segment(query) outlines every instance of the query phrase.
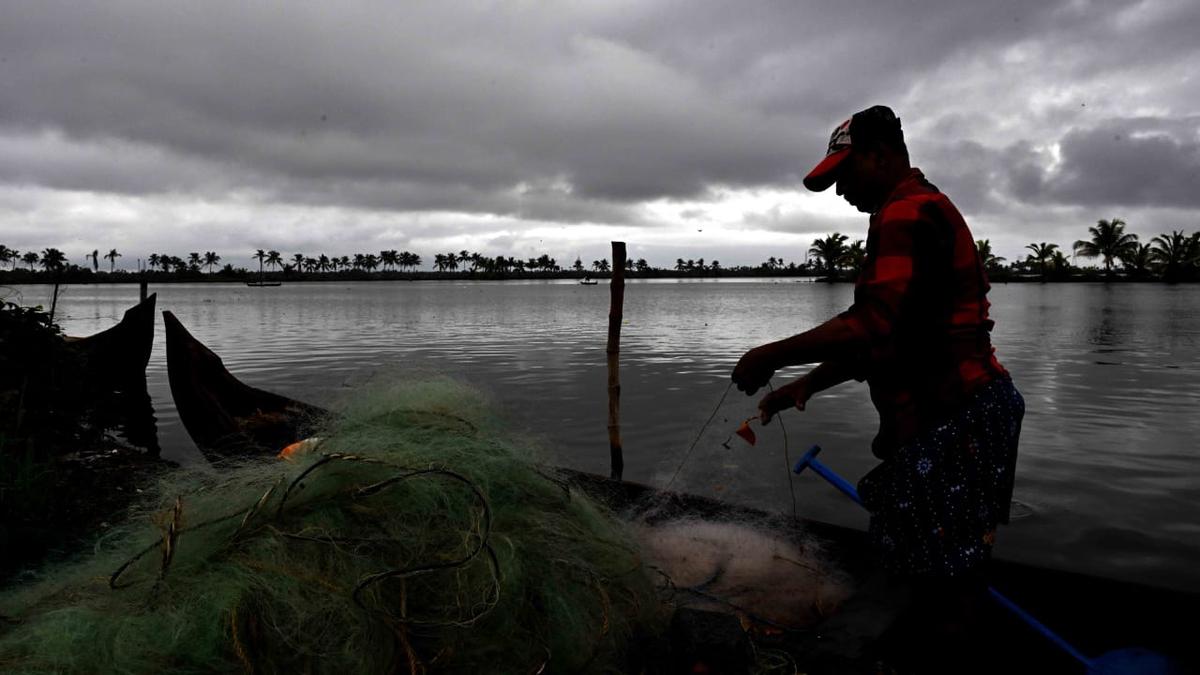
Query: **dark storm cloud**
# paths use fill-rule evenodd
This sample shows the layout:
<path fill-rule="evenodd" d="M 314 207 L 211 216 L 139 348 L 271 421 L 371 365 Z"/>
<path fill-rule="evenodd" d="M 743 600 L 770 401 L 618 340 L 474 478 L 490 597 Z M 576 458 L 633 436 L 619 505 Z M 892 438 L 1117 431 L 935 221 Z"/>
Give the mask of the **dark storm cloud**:
<path fill-rule="evenodd" d="M 641 207 L 651 200 L 705 201 L 724 188 L 793 189 L 820 154 L 831 128 L 853 111 L 880 102 L 897 106 L 919 165 L 967 212 L 1002 218 L 1019 204 L 1198 207 L 1196 107 L 1200 3 L 1183 0 L 1061 0 L 797 3 L 671 2 L 596 4 L 304 3 L 32 2 L 6 6 L 0 29 L 0 186 L 222 202 L 231 199 L 382 213 L 456 212 L 519 221 L 651 226 Z M 837 228 L 839 219 L 756 211 L 728 227 L 802 233 Z"/>
<path fill-rule="evenodd" d="M 1094 128 L 1070 131 L 1061 141 L 1061 165 L 1045 171 L 1041 168 L 1044 164 L 1027 155 L 1013 170 L 1014 193 L 1029 201 L 1061 204 L 1124 205 L 1200 208 L 1200 116 L 1177 120 L 1165 120 L 1149 118 L 1110 121 Z"/>
<path fill-rule="evenodd" d="M 710 183 L 759 184 L 795 174 L 787 124 L 713 95 L 703 84 L 611 39 L 574 33 L 568 16 L 556 21 L 536 14 L 508 19 L 492 11 L 444 17 L 432 10 L 381 6 L 365 11 L 318 15 L 297 4 L 285 15 L 239 5 L 221 10 L 151 4 L 137 7 L 28 5 L 0 27 L 0 42 L 5 66 L 0 72 L 0 88 L 23 93 L 3 100 L 0 117 L 8 132 L 52 129 L 89 142 L 114 138 L 159 148 L 182 157 L 291 179 L 343 180 L 465 186 L 485 196 L 529 180 L 565 176 L 580 197 L 629 201 L 695 193 Z"/>

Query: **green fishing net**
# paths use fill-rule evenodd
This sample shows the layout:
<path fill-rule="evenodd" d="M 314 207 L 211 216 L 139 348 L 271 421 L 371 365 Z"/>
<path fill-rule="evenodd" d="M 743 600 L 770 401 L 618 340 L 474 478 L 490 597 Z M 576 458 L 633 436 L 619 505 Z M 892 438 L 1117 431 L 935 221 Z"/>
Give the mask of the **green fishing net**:
<path fill-rule="evenodd" d="M 87 559 L 51 571 L 0 598 L 0 672 L 179 672 L 622 672 L 634 636 L 658 630 L 664 617 L 653 574 L 642 561 L 626 527 L 606 510 L 537 462 L 530 445 L 506 432 L 477 392 L 447 380 L 361 392 L 327 425 L 317 446 L 287 459 L 259 458 L 201 470 L 179 471 L 160 483 L 146 506 L 100 540 Z"/>

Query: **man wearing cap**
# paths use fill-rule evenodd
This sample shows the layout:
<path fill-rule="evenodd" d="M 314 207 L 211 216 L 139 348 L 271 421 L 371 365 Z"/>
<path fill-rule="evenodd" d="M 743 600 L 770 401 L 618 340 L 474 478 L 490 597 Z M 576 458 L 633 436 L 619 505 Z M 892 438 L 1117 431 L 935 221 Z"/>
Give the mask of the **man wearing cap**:
<path fill-rule="evenodd" d="M 861 212 L 870 214 L 865 261 L 856 283 L 852 307 L 809 331 L 749 350 L 735 366 L 731 379 L 747 394 L 755 394 L 781 367 L 817 363 L 809 373 L 770 392 L 759 404 L 763 424 L 787 407 L 802 409 L 815 393 L 852 379 L 867 382 L 881 421 L 871 449 L 882 462 L 859 482 L 860 495 L 871 514 L 869 534 L 892 578 L 933 593 L 980 578 L 981 566 L 989 559 L 997 524 L 1007 522 L 1024 403 L 991 347 L 987 278 L 968 227 L 951 201 L 910 164 L 900 121 L 888 107 L 876 106 L 857 113 L 834 130 L 825 157 L 803 180 L 808 190 L 821 191 L 836 184 L 837 193 Z"/>

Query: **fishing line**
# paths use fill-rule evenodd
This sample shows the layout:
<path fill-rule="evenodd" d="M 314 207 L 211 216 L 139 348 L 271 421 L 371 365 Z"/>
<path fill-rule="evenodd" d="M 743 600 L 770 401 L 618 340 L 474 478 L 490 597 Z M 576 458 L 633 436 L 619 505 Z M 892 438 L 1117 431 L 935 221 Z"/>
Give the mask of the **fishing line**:
<path fill-rule="evenodd" d="M 707 420 L 701 427 L 699 432 L 689 447 L 684 456 L 664 490 L 669 490 L 675 481 L 683 467 L 688 461 L 692 452 L 697 444 L 723 404 L 723 403 L 734 383 L 730 381 Z"/>
<path fill-rule="evenodd" d="M 788 480 L 789 493 L 791 498 L 793 520 L 799 520 L 794 484 L 794 475 L 791 469 L 792 465 L 789 448 L 788 437 L 783 420 L 783 410 L 776 414 L 783 437 L 783 450 L 785 458 L 785 469 Z M 775 391 L 769 380 L 767 386 L 771 392 Z"/>
<path fill-rule="evenodd" d="M 697 435 L 689 447 L 664 490 L 669 490 L 677 478 L 683 467 L 687 464 L 694 449 L 720 409 L 734 383 L 730 381 L 711 413 L 700 429 Z M 799 520 L 797 503 L 794 486 L 794 477 L 791 469 L 790 450 L 786 427 L 783 421 L 782 411 L 776 415 L 783 437 L 783 449 L 785 460 L 785 466 L 792 507 L 793 520 Z M 770 392 L 774 392 L 773 386 L 768 379 L 767 386 Z"/>

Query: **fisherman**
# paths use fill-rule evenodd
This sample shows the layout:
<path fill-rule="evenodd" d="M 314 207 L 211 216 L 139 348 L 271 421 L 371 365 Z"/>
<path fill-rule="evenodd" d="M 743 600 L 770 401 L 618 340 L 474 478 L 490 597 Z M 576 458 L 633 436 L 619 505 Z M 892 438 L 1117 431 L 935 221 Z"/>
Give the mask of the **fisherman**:
<path fill-rule="evenodd" d="M 731 376 L 739 389 L 752 396 L 781 368 L 804 364 L 820 364 L 803 376 L 768 393 L 758 404 L 763 425 L 786 408 L 803 409 L 814 394 L 852 379 L 867 382 L 881 421 L 871 449 L 882 462 L 862 478 L 857 487 L 870 516 L 869 534 L 885 568 L 887 592 L 932 609 L 951 628 L 962 623 L 955 610 L 982 594 L 982 568 L 990 557 L 997 525 L 1008 521 L 1024 402 L 990 345 L 989 285 L 971 233 L 956 207 L 910 163 L 899 118 L 886 106 L 875 106 L 854 114 L 834 130 L 824 158 L 803 180 L 807 189 L 820 192 L 835 184 L 837 193 L 862 213 L 870 214 L 865 259 L 850 308 L 811 330 L 749 350 L 739 361 Z M 846 625 L 821 629 L 831 637 Z M 898 614 L 908 601 L 890 603 Z M 859 645 L 841 645 L 850 652 L 864 647 Z"/>

